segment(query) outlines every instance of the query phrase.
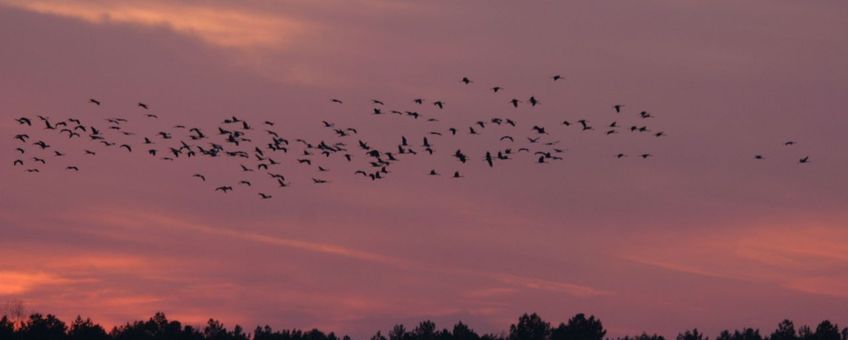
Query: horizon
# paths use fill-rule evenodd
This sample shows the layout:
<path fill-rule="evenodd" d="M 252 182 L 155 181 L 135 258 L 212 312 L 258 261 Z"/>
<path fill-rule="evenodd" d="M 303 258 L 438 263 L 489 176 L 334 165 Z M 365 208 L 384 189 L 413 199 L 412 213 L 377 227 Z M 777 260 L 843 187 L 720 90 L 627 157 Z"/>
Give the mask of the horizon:
<path fill-rule="evenodd" d="M 771 329 L 784 318 L 811 325 L 823 320 L 848 325 L 848 155 L 843 97 L 848 88 L 848 3 L 832 0 L 808 2 L 754 0 L 701 3 L 660 0 L 599 2 L 583 0 L 526 4 L 505 1 L 409 2 L 383 0 L 246 2 L 0 1 L 0 132 L 3 142 L 0 157 L 0 299 L 71 320 L 77 313 L 114 326 L 161 312 L 181 321 L 203 324 L 209 317 L 231 324 L 330 330 L 359 339 L 394 324 L 433 320 L 439 326 L 461 320 L 483 334 L 512 323 L 518 314 L 533 312 L 548 317 L 586 313 L 605 321 L 609 336 L 673 333 L 696 327 L 708 334 L 744 327 Z M 86 128 L 77 139 L 50 128 L 58 123 Z"/>

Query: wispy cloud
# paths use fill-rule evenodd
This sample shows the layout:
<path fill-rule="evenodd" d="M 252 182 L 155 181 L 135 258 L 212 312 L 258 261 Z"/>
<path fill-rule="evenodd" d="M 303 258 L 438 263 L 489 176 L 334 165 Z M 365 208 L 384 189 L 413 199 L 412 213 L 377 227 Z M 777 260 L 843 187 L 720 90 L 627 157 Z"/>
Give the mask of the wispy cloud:
<path fill-rule="evenodd" d="M 151 226 L 157 225 L 219 236 L 270 245 L 287 247 L 306 251 L 350 258 L 365 261 L 400 265 L 405 264 L 404 260 L 372 252 L 360 250 L 335 244 L 329 243 L 302 240 L 241 230 L 232 229 L 195 222 L 156 213 L 139 211 L 99 211 L 85 214 L 79 218 L 83 220 L 96 220 L 102 223 L 134 227 Z"/>
<path fill-rule="evenodd" d="M 612 294 L 612 292 L 598 289 L 591 287 L 572 283 L 560 282 L 531 277 L 526 277 L 508 274 L 492 274 L 496 279 L 503 283 L 518 286 L 523 288 L 532 289 L 544 290 L 572 295 L 576 296 L 589 297 Z"/>
<path fill-rule="evenodd" d="M 293 37 L 307 29 L 305 22 L 286 17 L 238 9 L 212 6 L 206 3 L 178 4 L 173 2 L 71 1 L 52 1 L 48 0 L 18 1 L 0 0 L 0 4 L 39 13 L 72 18 L 95 24 L 115 23 L 159 27 L 167 27 L 179 33 L 194 36 L 205 42 L 218 46 L 229 47 L 282 46 L 291 41 Z"/>
<path fill-rule="evenodd" d="M 844 264 L 848 262 L 848 233 L 836 221 L 834 225 L 807 225 L 803 223 L 786 223 L 782 225 L 754 225 L 715 229 L 708 232 L 694 231 L 674 235 L 674 242 L 658 238 L 653 241 L 639 241 L 640 246 L 627 246 L 619 256 L 623 259 L 671 271 L 709 277 L 767 283 L 805 293 L 820 294 L 842 297 L 847 297 Z"/>
<path fill-rule="evenodd" d="M 72 280 L 53 274 L 45 272 L 11 271 L 0 271 L 0 295 L 13 295 L 25 293 L 42 286 L 63 284 L 72 282 Z"/>

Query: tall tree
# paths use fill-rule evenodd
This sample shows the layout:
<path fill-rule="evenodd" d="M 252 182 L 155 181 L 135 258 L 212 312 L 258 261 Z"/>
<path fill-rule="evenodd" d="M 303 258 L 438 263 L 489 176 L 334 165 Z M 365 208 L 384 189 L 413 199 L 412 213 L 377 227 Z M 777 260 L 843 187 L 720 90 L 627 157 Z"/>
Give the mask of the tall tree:
<path fill-rule="evenodd" d="M 691 330 L 687 330 L 683 333 L 679 333 L 676 338 L 678 340 L 708 340 L 709 338 L 710 337 L 706 337 L 696 328 L 695 328 Z"/>
<path fill-rule="evenodd" d="M 66 324 L 53 315 L 49 314 L 45 316 L 37 313 L 31 315 L 29 319 L 23 325 L 18 331 L 23 339 L 56 340 L 60 340 L 64 339 L 67 328 Z"/>
<path fill-rule="evenodd" d="M 468 326 L 460 321 L 453 327 L 452 334 L 452 338 L 455 340 L 479 340 L 481 337 Z"/>
<path fill-rule="evenodd" d="M 105 331 L 102 326 L 94 323 L 90 318 L 82 319 L 81 316 L 77 316 L 67 333 L 67 338 L 71 340 L 106 340 L 110 339 L 109 335 Z"/>
<path fill-rule="evenodd" d="M 606 332 L 600 320 L 597 319 L 593 316 L 586 318 L 585 314 L 579 313 L 570 319 L 567 324 L 561 323 L 557 328 L 553 330 L 551 337 L 552 340 L 603 340 L 606 334 Z"/>
<path fill-rule="evenodd" d="M 841 340 L 840 328 L 836 325 L 827 320 L 824 320 L 817 326 L 814 334 L 813 335 L 813 340 Z"/>
<path fill-rule="evenodd" d="M 525 313 L 519 319 L 518 323 L 510 326 L 509 340 L 545 340 L 550 336 L 551 332 L 550 324 L 542 319 L 535 313 L 529 315 Z"/>
<path fill-rule="evenodd" d="M 769 340 L 798 340 L 798 335 L 795 329 L 793 322 L 787 319 L 780 322 L 777 329 L 769 336 Z"/>

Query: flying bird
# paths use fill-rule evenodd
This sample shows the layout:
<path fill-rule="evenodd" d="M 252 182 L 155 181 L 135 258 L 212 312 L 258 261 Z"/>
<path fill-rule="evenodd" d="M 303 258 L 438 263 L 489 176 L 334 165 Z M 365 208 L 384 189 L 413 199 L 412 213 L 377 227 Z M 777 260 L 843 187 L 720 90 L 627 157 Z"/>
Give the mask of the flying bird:
<path fill-rule="evenodd" d="M 616 104 L 614 105 L 613 106 L 613 107 L 616 112 L 616 113 L 620 113 L 621 112 L 621 108 L 625 106 L 621 104 Z"/>

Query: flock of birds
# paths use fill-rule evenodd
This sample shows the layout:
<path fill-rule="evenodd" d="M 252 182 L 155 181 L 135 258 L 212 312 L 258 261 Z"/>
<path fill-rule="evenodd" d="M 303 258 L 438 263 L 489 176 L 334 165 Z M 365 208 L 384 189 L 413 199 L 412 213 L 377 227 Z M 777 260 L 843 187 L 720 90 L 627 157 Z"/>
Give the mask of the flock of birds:
<path fill-rule="evenodd" d="M 276 124 L 272 121 L 252 122 L 234 115 L 225 119 L 213 129 L 179 124 L 145 136 L 131 131 L 129 119 L 121 117 L 109 118 L 102 122 L 89 122 L 74 118 L 55 120 L 45 116 L 16 118 L 16 122 L 28 130 L 13 136 L 21 145 L 15 149 L 19 157 L 11 164 L 30 173 L 39 173 L 50 162 L 62 163 L 67 151 L 35 137 L 37 122 L 43 126 L 42 131 L 54 132 L 70 140 L 85 140 L 87 145 L 80 153 L 87 157 L 97 156 L 103 148 L 115 148 L 130 153 L 142 152 L 151 158 L 168 161 L 199 157 L 236 159 L 241 178 L 227 181 L 216 180 L 211 190 L 225 193 L 241 188 L 252 188 L 261 200 L 273 198 L 267 186 L 256 182 L 257 175 L 267 178 L 277 188 L 286 188 L 293 182 L 281 172 L 284 159 L 314 171 L 310 181 L 317 186 L 331 182 L 325 175 L 329 170 L 325 160 L 336 158 L 353 165 L 352 174 L 376 181 L 387 178 L 393 165 L 405 159 L 418 156 L 450 155 L 458 168 L 472 161 L 482 161 L 490 168 L 499 163 L 521 158 L 541 165 L 562 160 L 565 151 L 552 136 L 554 127 L 520 123 L 515 118 L 495 117 L 461 126 L 442 126 L 437 114 L 445 109 L 445 101 L 414 98 L 411 103 L 419 110 L 389 109 L 382 100 L 372 98 L 370 115 L 398 115 L 427 126 L 428 132 L 416 138 L 401 136 L 398 144 L 383 149 L 368 143 L 356 127 L 340 126 L 327 120 L 320 122 L 334 140 L 291 138 L 275 131 Z M 557 128 L 575 129 L 580 133 L 599 133 L 605 135 L 629 133 L 656 138 L 666 137 L 665 131 L 657 131 L 645 124 L 655 115 L 647 111 L 627 112 L 624 104 L 613 104 L 609 109 L 616 119 L 600 124 L 584 119 L 562 121 Z M 496 128 L 496 138 L 479 159 L 460 148 L 445 147 L 452 137 L 462 134 L 478 136 Z M 537 107 L 542 102 L 533 95 L 526 99 L 511 98 L 503 104 L 514 109 L 522 106 Z M 154 120 L 159 118 L 146 103 L 140 102 L 136 105 L 143 114 L 143 119 Z M 455 168 L 446 171 L 446 177 L 463 178 L 465 173 Z M 63 163 L 65 171 L 81 171 L 82 165 Z M 210 180 L 204 173 L 194 173 L 193 178 L 204 183 Z M 488 91 L 501 98 L 502 86 L 492 86 Z M 423 170 L 429 176 L 442 176 L 442 172 L 436 169 Z M 475 82 L 463 76 L 459 82 L 468 87 Z M 650 152 L 633 155 L 644 160 L 654 156 Z M 341 99 L 333 98 L 328 101 L 333 105 L 345 105 Z M 92 97 L 88 103 L 98 107 L 103 103 Z M 609 155 L 621 159 L 630 155 L 623 153 Z M 798 163 L 810 163 L 809 156 L 803 156 Z M 560 74 L 549 78 L 554 82 L 562 80 Z M 785 142 L 785 147 L 796 144 L 791 140 Z M 764 159 L 764 155 L 756 154 L 753 159 Z"/>

